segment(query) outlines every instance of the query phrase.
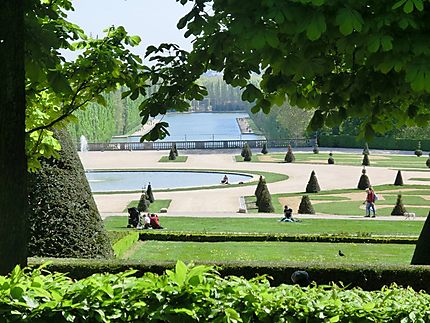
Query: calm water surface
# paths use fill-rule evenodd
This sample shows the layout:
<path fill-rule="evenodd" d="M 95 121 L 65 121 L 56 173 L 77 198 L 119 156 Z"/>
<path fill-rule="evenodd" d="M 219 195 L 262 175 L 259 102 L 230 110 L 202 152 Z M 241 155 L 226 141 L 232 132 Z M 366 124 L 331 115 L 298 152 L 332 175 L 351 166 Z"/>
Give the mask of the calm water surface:
<path fill-rule="evenodd" d="M 241 134 L 236 118 L 245 118 L 250 116 L 246 113 L 169 113 L 171 114 L 166 114 L 162 121 L 168 122 L 169 126 L 168 130 L 170 135 L 163 140 L 168 141 L 193 141 L 228 140 L 251 140 L 264 139 L 264 136 L 252 134 Z M 130 136 L 128 141 L 139 141 L 140 136 Z"/>
<path fill-rule="evenodd" d="M 100 171 L 95 172 L 87 172 L 86 175 L 92 191 L 95 192 L 120 191 L 126 191 L 139 190 L 151 183 L 152 189 L 162 189 L 199 186 L 214 185 L 220 184 L 220 182 L 226 174 L 221 172 L 217 173 L 197 172 L 171 171 Z M 233 184 L 243 181 L 244 182 L 251 180 L 253 176 L 237 174 L 227 174 L 230 183 Z"/>

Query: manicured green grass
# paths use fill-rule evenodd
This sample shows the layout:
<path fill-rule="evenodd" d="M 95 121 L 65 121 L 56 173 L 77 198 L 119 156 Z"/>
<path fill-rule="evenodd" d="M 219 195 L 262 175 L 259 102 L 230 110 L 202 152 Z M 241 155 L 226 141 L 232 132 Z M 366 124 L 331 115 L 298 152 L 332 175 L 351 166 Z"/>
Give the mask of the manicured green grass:
<path fill-rule="evenodd" d="M 149 206 L 149 211 L 152 212 L 159 212 L 161 208 L 167 208 L 170 206 L 171 200 L 172 199 L 168 199 L 164 200 L 156 200 L 152 203 Z M 135 201 L 131 201 L 124 210 L 124 212 L 127 212 L 127 209 L 133 207 L 137 207 L 139 202 L 138 200 L 133 200 Z"/>
<path fill-rule="evenodd" d="M 430 181 L 430 178 L 410 178 L 410 180 L 417 181 Z"/>
<path fill-rule="evenodd" d="M 375 235 L 392 236 L 418 236 L 423 226 L 423 222 L 419 221 L 388 221 L 366 220 L 308 219 L 304 218 L 302 222 L 296 223 L 290 223 L 280 222 L 275 218 L 221 218 L 199 217 L 171 217 L 159 214 L 161 226 L 167 228 L 161 232 L 167 232 L 216 233 L 224 232 L 229 233 L 265 233 L 288 234 L 292 235 L 305 234 L 357 235 L 362 236 Z M 126 229 L 127 221 L 127 216 L 112 216 L 104 220 L 105 227 L 109 230 L 119 230 Z"/>
<path fill-rule="evenodd" d="M 361 216 L 365 214 L 363 202 L 366 196 L 365 191 L 357 189 L 343 189 L 339 190 L 330 190 L 317 193 L 298 193 L 272 194 L 272 203 L 275 209 L 275 213 L 283 213 L 283 206 L 278 199 L 282 198 L 295 197 L 300 197 L 305 194 L 309 196 L 310 200 L 315 202 L 320 201 L 327 201 L 330 203 L 313 203 L 314 208 L 317 213 L 336 215 L 350 215 Z M 374 186 L 375 191 L 381 198 L 376 202 L 377 214 L 381 216 L 389 216 L 396 202 L 398 194 L 402 194 L 402 201 L 408 212 L 414 212 L 418 216 L 428 216 L 428 211 L 429 201 L 422 196 L 430 195 L 429 185 L 406 185 L 402 186 L 388 185 Z M 256 196 L 247 196 L 245 199 L 249 213 L 257 213 L 257 208 L 255 204 Z M 352 201 L 343 194 L 358 193 L 362 194 L 362 199 L 358 201 Z M 290 205 L 294 210 L 298 210 L 298 205 Z"/>
<path fill-rule="evenodd" d="M 220 243 L 188 242 L 170 242 L 148 241 L 138 243 L 133 254 L 127 259 L 149 261 L 172 261 L 181 260 L 185 262 L 196 261 L 206 261 L 210 262 L 219 261 L 226 262 L 230 261 L 257 262 L 302 262 L 336 264 L 390 264 L 400 264 L 405 265 L 409 264 L 415 247 L 414 245 L 377 244 L 331 243 L 293 242 L 224 242 Z M 340 249 L 347 256 L 341 257 L 337 254 Z"/>
<path fill-rule="evenodd" d="M 421 170 L 429 169 L 426 165 L 426 159 L 410 155 L 411 156 L 387 155 L 369 155 L 370 165 L 371 166 L 394 168 L 398 169 L 403 168 L 405 169 L 414 168 Z M 296 163 L 320 163 L 327 164 L 328 154 L 324 153 L 314 154 L 311 152 L 307 153 L 294 153 Z M 335 153 L 333 157 L 336 165 L 361 165 L 363 159 L 363 155 L 357 154 Z M 285 153 L 270 153 L 266 155 L 260 154 L 252 156 L 251 162 L 284 163 Z M 243 158 L 239 155 L 234 157 L 237 162 L 242 162 Z M 266 160 L 269 156 L 272 160 Z"/>
<path fill-rule="evenodd" d="M 162 156 L 159 161 L 160 162 L 186 162 L 188 158 L 188 156 L 184 156 L 180 155 L 181 156 L 177 156 L 175 160 L 169 160 L 169 156 Z"/>

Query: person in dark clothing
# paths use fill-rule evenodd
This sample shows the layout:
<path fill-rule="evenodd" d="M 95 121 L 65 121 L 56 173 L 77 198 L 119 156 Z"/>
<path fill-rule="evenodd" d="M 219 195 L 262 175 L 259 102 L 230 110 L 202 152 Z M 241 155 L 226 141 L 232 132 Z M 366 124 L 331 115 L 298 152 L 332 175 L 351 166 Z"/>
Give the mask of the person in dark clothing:
<path fill-rule="evenodd" d="M 128 228 L 134 227 L 135 229 L 139 224 L 140 217 L 140 213 L 139 210 L 135 207 L 131 207 L 133 208 L 128 208 L 129 217 L 128 218 Z"/>
<path fill-rule="evenodd" d="M 284 217 L 279 221 L 282 222 L 293 222 L 297 221 L 292 217 L 292 209 L 287 206 L 289 205 L 285 205 L 284 208 Z"/>
<path fill-rule="evenodd" d="M 309 274 L 305 271 L 298 270 L 300 271 L 296 271 L 292 274 L 291 279 L 294 284 L 297 284 L 302 287 L 306 287 L 310 285 L 310 279 Z"/>

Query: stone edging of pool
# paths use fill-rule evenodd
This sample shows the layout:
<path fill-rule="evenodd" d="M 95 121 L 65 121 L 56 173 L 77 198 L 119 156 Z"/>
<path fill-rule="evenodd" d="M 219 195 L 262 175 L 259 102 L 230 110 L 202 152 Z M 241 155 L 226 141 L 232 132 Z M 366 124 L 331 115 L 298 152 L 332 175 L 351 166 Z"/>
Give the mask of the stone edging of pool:
<path fill-rule="evenodd" d="M 289 179 L 288 175 L 278 173 L 262 171 L 240 170 L 231 170 L 209 169 L 176 169 L 154 168 L 134 168 L 132 169 L 87 169 L 86 172 L 131 172 L 152 171 L 165 172 L 200 172 L 230 174 L 253 176 L 253 179 L 242 184 L 231 184 L 227 185 L 223 184 L 203 186 L 186 187 L 170 189 L 154 189 L 153 192 L 168 192 L 189 191 L 213 189 L 243 187 L 257 184 L 260 175 L 265 177 L 267 183 L 273 183 Z M 124 190 L 122 191 L 115 191 L 93 192 L 93 195 L 140 193 L 141 190 Z"/>

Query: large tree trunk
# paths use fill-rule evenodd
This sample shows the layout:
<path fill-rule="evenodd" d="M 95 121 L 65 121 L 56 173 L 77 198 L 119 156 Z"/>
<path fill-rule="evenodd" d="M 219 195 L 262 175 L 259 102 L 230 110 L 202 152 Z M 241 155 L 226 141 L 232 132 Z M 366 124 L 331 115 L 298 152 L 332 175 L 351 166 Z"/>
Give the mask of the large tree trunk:
<path fill-rule="evenodd" d="M 27 203 L 26 180 L 27 166 L 25 152 L 25 104 L 24 73 L 23 6 L 23 0 L 0 0 L 0 7 L 0 274 L 8 273 L 17 264 L 25 267 L 27 260 Z"/>

